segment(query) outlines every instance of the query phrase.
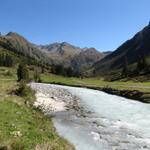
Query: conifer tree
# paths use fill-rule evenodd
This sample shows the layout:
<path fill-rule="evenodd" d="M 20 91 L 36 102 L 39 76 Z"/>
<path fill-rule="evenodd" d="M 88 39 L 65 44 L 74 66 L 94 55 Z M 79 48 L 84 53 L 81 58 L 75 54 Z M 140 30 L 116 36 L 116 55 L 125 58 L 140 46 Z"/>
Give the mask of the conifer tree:
<path fill-rule="evenodd" d="M 137 63 L 136 69 L 135 69 L 137 74 L 138 74 L 147 67 L 148 67 L 148 64 L 145 57 L 141 58 L 140 57 Z"/>
<path fill-rule="evenodd" d="M 27 68 L 25 64 L 19 64 L 17 71 L 17 73 L 18 81 L 22 81 L 23 80 L 28 81 L 29 79 L 29 73 Z"/>
<path fill-rule="evenodd" d="M 122 76 L 123 76 L 127 77 L 129 73 L 128 62 L 127 57 L 125 57 L 125 59 L 122 71 Z"/>
<path fill-rule="evenodd" d="M 34 72 L 33 78 L 34 76 L 34 81 L 39 82 L 41 81 L 39 73 L 37 70 L 37 68 Z"/>

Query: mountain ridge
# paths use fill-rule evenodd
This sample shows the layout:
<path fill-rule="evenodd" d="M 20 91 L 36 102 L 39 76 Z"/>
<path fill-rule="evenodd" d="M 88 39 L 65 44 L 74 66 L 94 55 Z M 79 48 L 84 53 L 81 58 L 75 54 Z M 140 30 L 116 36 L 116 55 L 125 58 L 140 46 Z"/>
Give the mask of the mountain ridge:
<path fill-rule="evenodd" d="M 0 36 L 0 46 L 9 50 L 20 54 L 26 56 L 24 57 L 29 57 L 34 59 L 40 62 L 51 65 L 62 65 L 65 67 L 70 67 L 76 70 L 77 70 L 77 68 L 80 70 L 84 70 L 83 68 L 88 68 L 92 66 L 95 62 L 99 60 L 105 56 L 106 55 L 102 53 L 97 51 L 95 48 L 92 53 L 92 58 L 89 64 L 89 60 L 91 56 L 87 56 L 88 51 L 90 48 L 83 48 L 78 47 L 66 42 L 59 43 L 55 43 L 44 45 L 37 45 L 30 42 L 25 38 L 19 34 L 15 32 L 9 32 L 8 34 Z M 81 68 L 84 65 L 79 64 L 81 61 L 86 67 Z M 77 62 L 75 59 L 77 59 L 79 63 L 76 63 L 77 66 L 76 67 L 74 62 Z M 78 56 L 80 56 L 83 55 L 82 57 L 77 58 Z M 83 59 L 82 60 L 82 61 L 79 60 L 79 58 Z M 84 60 L 83 57 L 86 57 Z"/>
<path fill-rule="evenodd" d="M 125 58 L 127 61 L 128 65 L 131 65 L 138 62 L 140 58 L 146 58 L 150 57 L 150 24 L 148 24 L 148 25 L 134 35 L 133 38 L 130 39 L 125 42 L 120 46 L 113 52 L 109 55 L 108 55 L 104 58 L 94 64 L 93 67 L 94 72 L 96 75 L 100 74 L 104 74 L 114 70 L 118 70 L 122 68 L 124 68 L 123 67 L 125 63 Z"/>
<path fill-rule="evenodd" d="M 48 55 L 50 55 L 51 59 L 56 59 L 60 61 L 59 63 L 63 63 L 66 66 L 70 66 L 74 69 L 77 70 L 86 70 L 83 68 L 88 68 L 92 66 L 95 62 L 101 59 L 107 55 L 107 54 L 102 53 L 98 51 L 94 48 L 82 48 L 78 47 L 66 42 L 61 42 L 63 43 L 54 43 L 44 46 L 45 45 L 39 46 L 39 48 L 40 50 L 45 52 Z M 93 50 L 92 51 L 93 54 L 90 56 L 89 50 Z M 89 60 L 92 56 L 92 60 L 91 58 L 90 63 L 89 65 Z M 89 56 L 86 54 L 87 52 L 89 55 Z M 82 63 L 82 64 L 79 63 L 83 62 Z M 84 59 L 82 58 L 85 57 Z M 81 56 L 82 55 L 84 56 Z M 81 59 L 83 60 L 80 60 Z"/>

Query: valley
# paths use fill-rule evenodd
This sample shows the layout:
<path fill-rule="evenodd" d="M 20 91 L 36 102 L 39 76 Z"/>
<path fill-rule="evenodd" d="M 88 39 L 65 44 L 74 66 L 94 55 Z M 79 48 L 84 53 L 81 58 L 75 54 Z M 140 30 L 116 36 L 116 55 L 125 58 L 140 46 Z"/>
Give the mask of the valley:
<path fill-rule="evenodd" d="M 149 12 L 150 0 L 117 0 L 113 1 L 109 0 L 18 0 L 3 0 L 0 4 L 0 108 L 0 150 L 150 150 L 150 19 Z"/>
<path fill-rule="evenodd" d="M 5 35 L 0 35 L 0 112 L 0 149 L 5 150 L 43 150 L 47 149 L 64 150 L 83 150 L 88 148 L 91 150 L 99 150 L 126 149 L 130 150 L 134 149 L 138 150 L 143 149 L 148 150 L 150 147 L 148 130 L 149 122 L 150 86 L 150 63 L 149 59 L 150 55 L 149 50 L 150 46 L 149 42 L 150 28 L 150 24 L 139 32 L 130 40 L 126 42 L 114 51 L 101 52 L 93 48 L 81 48 L 73 45 L 66 42 L 43 45 L 37 45 L 30 42 L 22 36 L 14 32 L 10 32 Z"/>

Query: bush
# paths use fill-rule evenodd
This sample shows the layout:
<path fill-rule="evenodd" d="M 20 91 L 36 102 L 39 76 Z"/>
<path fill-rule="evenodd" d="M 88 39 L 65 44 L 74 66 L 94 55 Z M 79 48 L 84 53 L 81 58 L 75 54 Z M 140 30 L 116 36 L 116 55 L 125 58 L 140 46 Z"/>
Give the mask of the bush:
<path fill-rule="evenodd" d="M 14 150 L 24 150 L 25 148 L 24 144 L 21 143 L 21 141 L 14 141 L 11 145 L 11 149 Z"/>
<path fill-rule="evenodd" d="M 0 150 L 8 150 L 8 147 L 6 146 L 0 146 Z"/>
<path fill-rule="evenodd" d="M 12 72 L 11 72 L 8 70 L 6 70 L 5 75 L 8 76 L 12 76 Z"/>
<path fill-rule="evenodd" d="M 19 96 L 27 97 L 31 97 L 33 94 L 33 93 L 32 89 L 28 86 L 27 86 L 25 82 L 21 82 L 19 85 L 19 87 L 16 91 L 16 94 Z"/>

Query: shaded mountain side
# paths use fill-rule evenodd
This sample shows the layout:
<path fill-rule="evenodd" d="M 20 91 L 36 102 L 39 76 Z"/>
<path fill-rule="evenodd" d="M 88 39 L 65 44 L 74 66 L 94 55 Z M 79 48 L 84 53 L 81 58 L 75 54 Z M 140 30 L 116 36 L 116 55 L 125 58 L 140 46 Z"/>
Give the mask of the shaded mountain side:
<path fill-rule="evenodd" d="M 106 56 L 111 54 L 113 52 L 111 51 L 105 51 L 102 53 Z"/>
<path fill-rule="evenodd" d="M 88 48 L 90 49 L 87 49 L 81 52 L 72 59 L 71 64 L 73 68 L 77 71 L 81 71 L 80 72 L 84 71 L 93 65 L 93 64 L 106 56 L 106 54 L 101 53 L 97 51 L 97 50 L 93 48 Z"/>
<path fill-rule="evenodd" d="M 150 56 L 150 23 L 149 25 L 144 28 L 144 29 L 139 32 L 131 39 L 127 41 L 123 44 L 116 50 L 114 52 L 107 56 L 103 59 L 97 62 L 93 65 L 94 74 L 98 75 L 101 74 L 106 74 L 110 72 L 111 71 L 122 69 L 125 64 L 125 61 L 127 61 L 127 63 L 129 66 L 136 63 L 141 59 L 146 58 L 148 59 Z"/>

